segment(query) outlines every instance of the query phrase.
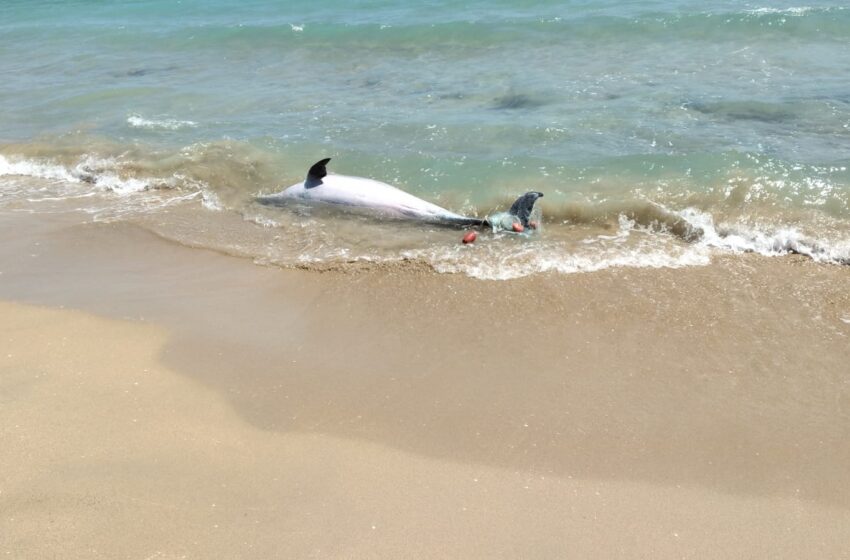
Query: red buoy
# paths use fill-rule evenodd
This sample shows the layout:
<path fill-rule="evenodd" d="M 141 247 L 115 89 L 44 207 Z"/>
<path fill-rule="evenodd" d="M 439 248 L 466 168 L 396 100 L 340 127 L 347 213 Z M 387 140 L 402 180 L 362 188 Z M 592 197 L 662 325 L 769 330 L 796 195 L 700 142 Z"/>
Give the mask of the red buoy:
<path fill-rule="evenodd" d="M 525 228 L 522 224 L 518 222 L 513 222 L 512 227 L 513 231 L 519 233 L 523 232 Z"/>
<path fill-rule="evenodd" d="M 477 232 L 473 230 L 471 230 L 466 233 L 462 239 L 463 244 L 467 244 L 475 242 L 477 238 Z"/>

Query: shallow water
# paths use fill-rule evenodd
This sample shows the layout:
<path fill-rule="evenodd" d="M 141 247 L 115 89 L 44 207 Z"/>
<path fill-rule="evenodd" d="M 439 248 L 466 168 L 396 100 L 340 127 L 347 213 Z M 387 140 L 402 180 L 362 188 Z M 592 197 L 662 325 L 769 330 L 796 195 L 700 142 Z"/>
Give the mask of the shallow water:
<path fill-rule="evenodd" d="M 581 2 L 320 2 L 219 1 L 200 3 L 5 2 L 0 9 L 0 66 L 5 70 L 0 105 L 0 210 L 36 212 L 82 210 L 93 220 L 134 220 L 180 242 L 219 249 L 286 266 L 326 267 L 349 263 L 421 261 L 440 271 L 506 279 L 542 271 L 571 272 L 617 266 L 680 266 L 707 263 L 717 251 L 799 252 L 827 262 L 850 262 L 850 22 L 850 10 L 836 2 L 780 3 L 662 1 L 634 4 L 596 0 Z M 333 157 L 332 171 L 384 180 L 455 211 L 481 216 L 505 207 L 518 194 L 531 189 L 544 191 L 545 230 L 527 240 L 486 233 L 474 247 L 460 246 L 460 231 L 373 221 L 301 208 L 268 210 L 252 200 L 301 180 L 307 168 L 321 157 Z"/>

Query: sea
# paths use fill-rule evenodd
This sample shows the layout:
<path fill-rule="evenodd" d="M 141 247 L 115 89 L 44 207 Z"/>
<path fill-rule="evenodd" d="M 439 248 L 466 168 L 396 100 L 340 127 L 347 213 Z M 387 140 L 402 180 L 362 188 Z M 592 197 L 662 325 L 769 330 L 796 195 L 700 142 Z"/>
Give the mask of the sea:
<path fill-rule="evenodd" d="M 751 252 L 780 257 L 792 253 L 837 266 L 850 264 L 850 5 L 840 1 L 623 0 L 287 0 L 53 0 L 1 0 L 0 5 L 0 213 L 70 214 L 83 223 L 130 222 L 172 241 L 244 257 L 262 265 L 319 269 L 424 266 L 437 272 L 499 281 L 543 273 L 582 273 L 613 267 L 682 267 L 707 265 L 720 255 Z M 541 228 L 523 235 L 482 229 L 475 244 L 461 244 L 465 230 L 363 216 L 305 206 L 267 207 L 255 200 L 301 181 L 312 164 L 330 156 L 329 172 L 374 178 L 459 213 L 482 217 L 507 208 L 513 199 L 529 189 L 543 192 Z"/>

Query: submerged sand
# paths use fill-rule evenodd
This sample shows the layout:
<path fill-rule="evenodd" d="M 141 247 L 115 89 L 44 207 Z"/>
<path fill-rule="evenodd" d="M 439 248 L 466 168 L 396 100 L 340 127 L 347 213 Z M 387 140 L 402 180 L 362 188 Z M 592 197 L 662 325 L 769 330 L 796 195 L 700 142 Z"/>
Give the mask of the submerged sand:
<path fill-rule="evenodd" d="M 621 269 L 493 283 L 405 268 L 321 273 L 260 267 L 247 261 L 180 246 L 126 224 L 73 226 L 58 217 L 4 216 L 0 220 L 0 298 L 18 303 L 0 303 L 0 552 L 11 558 L 397 558 L 585 558 L 590 557 L 847 558 L 850 524 L 850 270 L 795 258 L 727 257 L 709 266 L 675 270 Z"/>

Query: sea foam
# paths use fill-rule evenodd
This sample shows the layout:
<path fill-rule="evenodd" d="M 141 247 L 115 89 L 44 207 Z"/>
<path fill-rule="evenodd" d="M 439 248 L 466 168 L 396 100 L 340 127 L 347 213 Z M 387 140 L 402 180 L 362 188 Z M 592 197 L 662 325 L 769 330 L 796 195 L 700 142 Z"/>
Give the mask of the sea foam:
<path fill-rule="evenodd" d="M 193 128 L 199 126 L 196 122 L 187 120 L 169 119 L 147 119 L 139 115 L 134 114 L 127 117 L 127 124 L 134 128 L 153 130 L 177 130 L 185 128 Z"/>

